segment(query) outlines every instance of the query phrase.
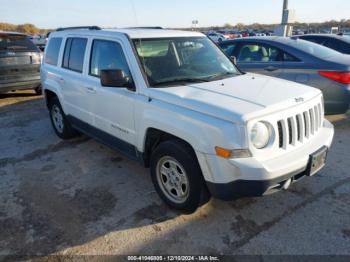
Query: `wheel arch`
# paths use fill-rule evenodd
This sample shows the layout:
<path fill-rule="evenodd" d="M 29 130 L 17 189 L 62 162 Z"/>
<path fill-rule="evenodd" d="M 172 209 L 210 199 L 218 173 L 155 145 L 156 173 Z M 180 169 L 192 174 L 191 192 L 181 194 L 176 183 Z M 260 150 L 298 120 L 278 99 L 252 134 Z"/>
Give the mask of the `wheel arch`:
<path fill-rule="evenodd" d="M 49 107 L 50 102 L 52 98 L 56 97 L 59 101 L 62 108 L 64 112 L 66 112 L 64 103 L 63 102 L 63 98 L 61 93 L 55 88 L 45 88 L 43 91 L 44 96 L 47 108 L 48 107 Z"/>
<path fill-rule="evenodd" d="M 143 153 L 144 165 L 149 168 L 150 158 L 150 157 L 152 153 L 159 144 L 165 141 L 172 140 L 176 140 L 180 142 L 184 145 L 193 153 L 197 160 L 198 161 L 194 147 L 187 140 L 168 132 L 157 128 L 151 127 L 149 127 L 146 131 L 145 133 L 143 149 Z"/>
<path fill-rule="evenodd" d="M 57 97 L 58 98 L 57 94 L 51 90 L 46 89 L 45 91 L 44 89 L 44 93 L 46 105 L 48 108 L 51 101 L 54 97 Z"/>

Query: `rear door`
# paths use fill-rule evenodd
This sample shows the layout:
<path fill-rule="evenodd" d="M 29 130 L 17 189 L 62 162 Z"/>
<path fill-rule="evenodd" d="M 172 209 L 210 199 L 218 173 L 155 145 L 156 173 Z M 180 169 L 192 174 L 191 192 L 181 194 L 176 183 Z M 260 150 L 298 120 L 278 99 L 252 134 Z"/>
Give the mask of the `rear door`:
<path fill-rule="evenodd" d="M 18 34 L 19 35 L 13 34 L 0 33 L 0 84 L 6 84 L 33 81 L 38 81 L 40 78 L 40 64 L 41 62 L 40 53 L 36 46 L 31 42 L 27 36 Z"/>
<path fill-rule="evenodd" d="M 91 105 L 91 91 L 86 88 L 84 72 L 86 68 L 84 65 L 85 59 L 87 55 L 86 49 L 88 41 L 88 38 L 71 36 L 66 38 L 61 68 L 61 75 L 60 80 L 62 89 L 64 105 L 67 114 L 75 118 L 72 120 L 81 121 L 87 124 L 92 124 Z"/>
<path fill-rule="evenodd" d="M 250 41 L 241 41 L 238 47 L 235 48 L 234 55 L 236 57 L 238 66 L 242 71 L 256 73 L 270 76 L 274 77 L 278 77 L 282 74 L 283 68 L 283 54 L 280 49 L 271 45 L 263 43 Z"/>
<path fill-rule="evenodd" d="M 309 61 L 303 61 L 303 57 L 298 56 L 294 54 L 292 55 L 291 53 L 283 52 L 283 72 L 280 76 L 280 78 L 282 78 L 286 80 L 297 82 L 303 84 L 308 84 L 315 73 L 315 71 L 313 68 L 312 70 L 313 66 Z"/>

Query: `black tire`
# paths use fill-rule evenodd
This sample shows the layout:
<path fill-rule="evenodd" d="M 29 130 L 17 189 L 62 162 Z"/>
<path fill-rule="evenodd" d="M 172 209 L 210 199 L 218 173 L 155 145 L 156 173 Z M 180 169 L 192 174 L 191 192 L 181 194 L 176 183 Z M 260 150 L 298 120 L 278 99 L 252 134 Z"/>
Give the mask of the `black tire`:
<path fill-rule="evenodd" d="M 201 205 L 209 201 L 210 196 L 206 188 L 201 170 L 196 157 L 191 147 L 180 140 L 175 139 L 163 142 L 152 152 L 150 163 L 150 168 L 152 180 L 153 183 L 157 192 L 164 202 L 172 208 L 179 210 L 186 213 L 193 213 Z M 167 190 L 160 180 L 159 176 L 163 176 L 157 170 L 161 162 L 167 158 L 176 160 L 181 166 L 184 169 L 188 184 L 188 192 L 186 197 L 184 197 L 184 201 L 180 203 L 175 201 L 166 195 L 171 193 L 165 193 Z M 179 188 L 183 189 L 182 186 Z"/>
<path fill-rule="evenodd" d="M 39 86 L 34 89 L 35 93 L 38 95 L 42 95 L 42 88 L 40 84 Z"/>
<path fill-rule="evenodd" d="M 55 132 L 57 136 L 64 140 L 73 138 L 77 136 L 78 132 L 72 127 L 63 111 L 59 101 L 57 97 L 54 97 L 50 99 L 49 106 L 49 110 L 51 122 Z M 62 120 L 62 126 L 58 127 L 57 124 L 53 111 L 58 112 L 61 114 Z"/>

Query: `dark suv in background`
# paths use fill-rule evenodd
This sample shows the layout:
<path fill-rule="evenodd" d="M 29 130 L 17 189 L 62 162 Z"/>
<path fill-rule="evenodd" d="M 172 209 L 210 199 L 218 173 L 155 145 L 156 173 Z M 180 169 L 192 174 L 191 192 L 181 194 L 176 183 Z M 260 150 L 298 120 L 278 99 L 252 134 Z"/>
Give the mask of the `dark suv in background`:
<path fill-rule="evenodd" d="M 0 93 L 22 89 L 34 89 L 37 94 L 41 94 L 40 70 L 41 60 L 41 55 L 40 51 L 30 40 L 26 35 L 18 33 L 2 32 L 0 30 Z"/>
<path fill-rule="evenodd" d="M 337 51 L 341 53 L 350 55 L 350 37 L 348 36 L 339 35 L 327 34 L 309 34 L 307 35 L 296 36 L 293 38 L 298 38 L 312 42 L 322 45 Z"/>

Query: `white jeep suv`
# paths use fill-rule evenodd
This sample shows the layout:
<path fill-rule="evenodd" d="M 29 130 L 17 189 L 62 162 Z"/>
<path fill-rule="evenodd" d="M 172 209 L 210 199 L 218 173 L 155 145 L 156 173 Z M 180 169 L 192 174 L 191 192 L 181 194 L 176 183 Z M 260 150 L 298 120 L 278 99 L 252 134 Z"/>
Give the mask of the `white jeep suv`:
<path fill-rule="evenodd" d="M 241 73 L 236 67 L 212 41 L 202 34 L 194 32 L 148 29 L 101 30 L 97 27 L 63 29 L 50 34 L 41 71 L 42 84 L 53 127 L 58 136 L 64 139 L 72 138 L 79 131 L 88 135 L 149 167 L 153 183 L 161 198 L 171 207 L 192 213 L 199 205 L 208 200 L 210 195 L 225 200 L 246 196 L 260 196 L 284 189 L 305 176 L 312 176 L 324 166 L 327 153 L 332 141 L 334 132 L 333 126 L 324 118 L 323 98 L 319 90 L 296 83 L 254 74 Z"/>

